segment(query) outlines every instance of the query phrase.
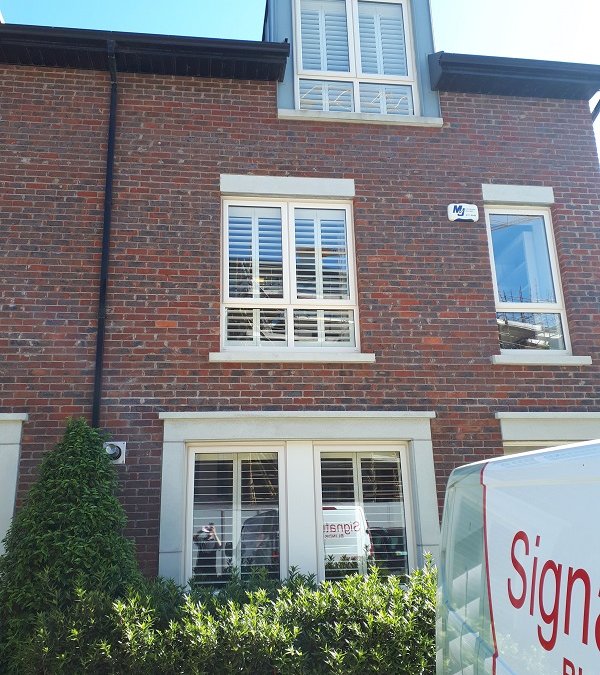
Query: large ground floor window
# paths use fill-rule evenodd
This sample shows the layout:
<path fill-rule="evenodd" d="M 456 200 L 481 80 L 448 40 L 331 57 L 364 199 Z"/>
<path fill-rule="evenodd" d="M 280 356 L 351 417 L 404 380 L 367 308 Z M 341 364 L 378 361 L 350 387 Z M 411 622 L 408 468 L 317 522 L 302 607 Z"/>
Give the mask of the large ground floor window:
<path fill-rule="evenodd" d="M 370 564 L 376 564 L 384 574 L 408 574 L 409 566 L 406 514 L 402 475 L 402 461 L 400 452 L 376 451 L 358 451 L 354 452 L 322 452 L 320 461 L 323 520 L 323 547 L 325 578 L 332 579 L 358 571 L 364 573 Z"/>
<path fill-rule="evenodd" d="M 277 452 L 258 452 L 200 453 L 195 455 L 193 480 L 192 575 L 195 581 L 215 584 L 224 583 L 235 570 L 246 578 L 255 570 L 264 569 L 269 576 L 276 577 L 280 576 L 279 553 L 279 477 Z"/>
<path fill-rule="evenodd" d="M 320 581 L 368 571 L 373 563 L 385 574 L 403 575 L 423 563 L 425 551 L 436 553 L 439 537 L 438 512 L 432 446 L 429 434 L 431 412 L 271 412 L 240 412 L 164 413 L 165 427 L 162 469 L 160 574 L 184 584 L 224 585 L 235 573 L 245 578 L 255 574 L 284 579 L 293 568 Z"/>

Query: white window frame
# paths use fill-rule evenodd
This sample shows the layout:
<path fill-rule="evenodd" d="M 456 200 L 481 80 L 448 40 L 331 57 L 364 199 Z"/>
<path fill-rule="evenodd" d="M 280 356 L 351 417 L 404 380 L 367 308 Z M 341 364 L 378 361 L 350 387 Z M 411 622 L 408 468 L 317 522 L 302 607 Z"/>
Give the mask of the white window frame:
<path fill-rule="evenodd" d="M 326 352 L 330 350 L 340 353 L 360 353 L 359 313 L 357 298 L 356 270 L 352 203 L 345 201 L 315 200 L 286 200 L 261 197 L 251 198 L 245 197 L 240 199 L 227 198 L 222 201 L 222 289 L 221 316 L 221 351 L 251 354 L 282 351 L 305 354 Z M 228 212 L 229 206 L 281 208 L 282 221 L 283 298 L 239 298 L 229 297 Z M 345 210 L 346 223 L 349 299 L 316 299 L 295 297 L 295 247 L 294 210 L 300 208 Z M 294 345 L 293 316 L 294 310 L 299 308 L 343 310 L 353 311 L 354 321 L 354 345 L 347 345 L 336 343 L 312 345 Z M 286 311 L 286 329 L 287 341 L 283 343 L 276 342 L 259 345 L 247 345 L 227 343 L 227 328 L 226 313 L 229 308 L 241 309 L 259 308 L 280 308 Z"/>
<path fill-rule="evenodd" d="M 555 355 L 571 355 L 571 343 L 563 294 L 550 209 L 541 207 L 527 207 L 495 205 L 486 205 L 485 210 L 486 227 L 491 270 L 494 293 L 496 312 L 523 312 L 559 314 L 561 320 L 565 349 L 561 350 L 522 350 L 500 349 L 501 355 L 513 356 L 517 358 L 523 354 L 531 355 L 531 359 Z M 500 299 L 494 258 L 490 216 L 510 214 L 529 216 L 541 216 L 544 222 L 551 272 L 556 298 L 555 303 L 521 302 L 505 302 Z"/>
<path fill-rule="evenodd" d="M 238 459 L 249 458 L 253 455 L 267 453 L 277 455 L 278 472 L 279 512 L 280 566 L 279 578 L 288 571 L 287 547 L 282 544 L 287 541 L 286 492 L 285 488 L 284 445 L 269 443 L 253 443 L 243 444 L 219 443 L 203 444 L 195 443 L 188 446 L 188 458 L 186 512 L 185 530 L 186 534 L 184 557 L 184 576 L 186 580 L 192 578 L 194 561 L 195 549 L 193 538 L 194 530 L 194 485 L 196 456 L 212 454 L 223 455 L 229 455 Z M 234 510 L 233 517 L 234 523 L 240 519 Z M 234 496 L 237 491 L 235 484 L 235 467 L 234 470 Z M 239 533 L 241 538 L 241 525 L 238 521 Z"/>
<path fill-rule="evenodd" d="M 407 550 L 408 554 L 407 559 L 409 571 L 414 570 L 417 565 L 417 552 L 415 523 L 413 511 L 414 497 L 408 456 L 409 452 L 406 442 L 390 443 L 368 443 L 334 442 L 326 443 L 314 443 L 315 495 L 315 501 L 318 506 L 316 513 L 317 524 L 318 578 L 325 579 L 325 563 L 324 554 L 322 485 L 321 476 L 321 457 L 348 458 L 354 455 L 368 457 L 371 453 L 392 454 L 399 453 L 406 535 Z"/>
<path fill-rule="evenodd" d="M 343 82 L 353 84 L 353 110 L 351 114 L 371 115 L 371 113 L 363 113 L 358 109 L 360 105 L 360 96 L 359 87 L 360 83 L 389 85 L 404 85 L 411 87 L 413 103 L 413 116 L 388 115 L 392 118 L 415 117 L 420 116 L 420 99 L 417 84 L 415 56 L 412 33 L 412 18 L 409 0 L 345 0 L 349 58 L 349 72 L 305 70 L 303 68 L 301 29 L 301 0 L 294 0 L 295 71 L 294 92 L 296 110 L 300 110 L 300 79 L 309 80 Z M 402 7 L 407 65 L 407 76 L 396 76 L 372 74 L 362 74 L 361 67 L 358 2 L 370 2 L 399 5 Z M 302 110 L 302 112 L 310 113 L 315 111 Z"/>

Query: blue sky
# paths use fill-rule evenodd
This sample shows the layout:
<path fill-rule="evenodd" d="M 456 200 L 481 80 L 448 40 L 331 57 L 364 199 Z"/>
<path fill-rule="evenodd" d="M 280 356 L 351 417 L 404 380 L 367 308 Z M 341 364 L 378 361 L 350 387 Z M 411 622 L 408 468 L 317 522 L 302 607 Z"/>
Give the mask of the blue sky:
<path fill-rule="evenodd" d="M 433 18 L 435 49 L 449 52 L 472 53 L 600 64 L 600 0 L 508 0 L 430 0 Z M 110 30 L 243 39 L 260 39 L 261 34 L 265 0 L 106 0 L 0 0 L 0 11 L 8 23 L 90 28 Z M 600 141 L 600 118 L 595 126 Z"/>

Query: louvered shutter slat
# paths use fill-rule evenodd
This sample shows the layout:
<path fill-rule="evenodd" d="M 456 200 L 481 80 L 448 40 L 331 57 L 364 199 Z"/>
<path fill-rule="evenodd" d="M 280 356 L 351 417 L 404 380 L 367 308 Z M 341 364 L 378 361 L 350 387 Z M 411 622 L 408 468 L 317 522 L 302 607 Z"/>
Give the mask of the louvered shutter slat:
<path fill-rule="evenodd" d="M 342 72 L 349 72 L 350 68 L 347 26 L 344 0 L 303 0 L 301 7 L 300 20 L 302 55 L 302 67 L 306 70 Z"/>
<path fill-rule="evenodd" d="M 261 209 L 258 214 L 259 265 L 258 276 L 259 291 L 260 297 L 273 298 L 283 298 L 283 266 L 282 243 L 282 223 L 279 209 Z"/>
<path fill-rule="evenodd" d="M 361 58 L 361 69 L 363 73 L 397 76 L 408 76 L 404 23 L 401 5 L 386 3 L 359 2 L 359 38 Z"/>
<path fill-rule="evenodd" d="M 252 249 L 252 218 L 249 210 L 230 206 L 229 212 L 228 235 L 229 263 L 229 297 L 252 297 L 252 278 L 253 274 Z"/>
<path fill-rule="evenodd" d="M 324 343 L 335 343 L 341 345 L 354 346 L 354 328 L 353 311 L 349 310 L 337 311 L 339 310 L 323 310 L 324 338 Z"/>
<path fill-rule="evenodd" d="M 410 86 L 400 85 L 391 85 L 364 83 L 360 83 L 359 87 L 360 93 L 360 111 L 364 113 L 372 113 L 392 115 L 410 115 L 414 114 L 414 110 L 412 94 L 412 90 Z"/>
<path fill-rule="evenodd" d="M 334 112 L 351 112 L 354 110 L 353 101 L 353 88 L 351 83 L 316 80 L 305 80 L 300 80 L 299 86 L 300 90 L 300 109 L 311 110 L 322 110 Z"/>
<path fill-rule="evenodd" d="M 302 8 L 301 15 L 301 33 L 302 55 L 302 65 L 304 70 L 322 70 L 323 68 L 321 53 L 320 18 L 319 12 Z"/>
<path fill-rule="evenodd" d="M 241 456 L 236 453 L 210 454 L 196 455 L 194 476 L 193 541 L 194 547 L 193 574 L 197 582 L 211 584 L 225 584 L 230 577 L 232 570 L 239 570 L 244 577 L 261 568 L 265 568 L 270 577 L 279 577 L 279 499 L 277 454 L 273 453 L 253 453 Z M 212 527 L 221 542 L 220 548 L 212 532 Z"/>

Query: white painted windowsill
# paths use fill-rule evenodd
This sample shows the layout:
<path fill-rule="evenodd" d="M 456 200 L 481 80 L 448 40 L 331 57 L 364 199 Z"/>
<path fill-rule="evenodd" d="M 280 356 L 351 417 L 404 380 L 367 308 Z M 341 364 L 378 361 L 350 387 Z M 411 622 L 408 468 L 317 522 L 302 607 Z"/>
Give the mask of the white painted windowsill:
<path fill-rule="evenodd" d="M 388 125 L 439 128 L 443 127 L 443 119 L 435 117 L 411 116 L 389 115 L 366 113 L 341 112 L 319 111 L 315 111 L 292 109 L 278 109 L 278 118 L 290 120 L 327 122 L 368 123 Z"/>
<path fill-rule="evenodd" d="M 332 351 L 302 351 L 298 350 L 261 352 L 255 351 L 231 350 L 233 351 L 213 352 L 209 353 L 209 362 L 235 363 L 239 362 L 254 363 L 284 363 L 288 362 L 299 363 L 375 363 L 375 355 L 366 353 Z"/>
<path fill-rule="evenodd" d="M 528 365 L 551 366 L 585 366 L 593 364 L 590 356 L 577 356 L 561 353 L 526 351 L 513 354 L 506 353 L 492 356 L 492 363 L 495 365 Z"/>

